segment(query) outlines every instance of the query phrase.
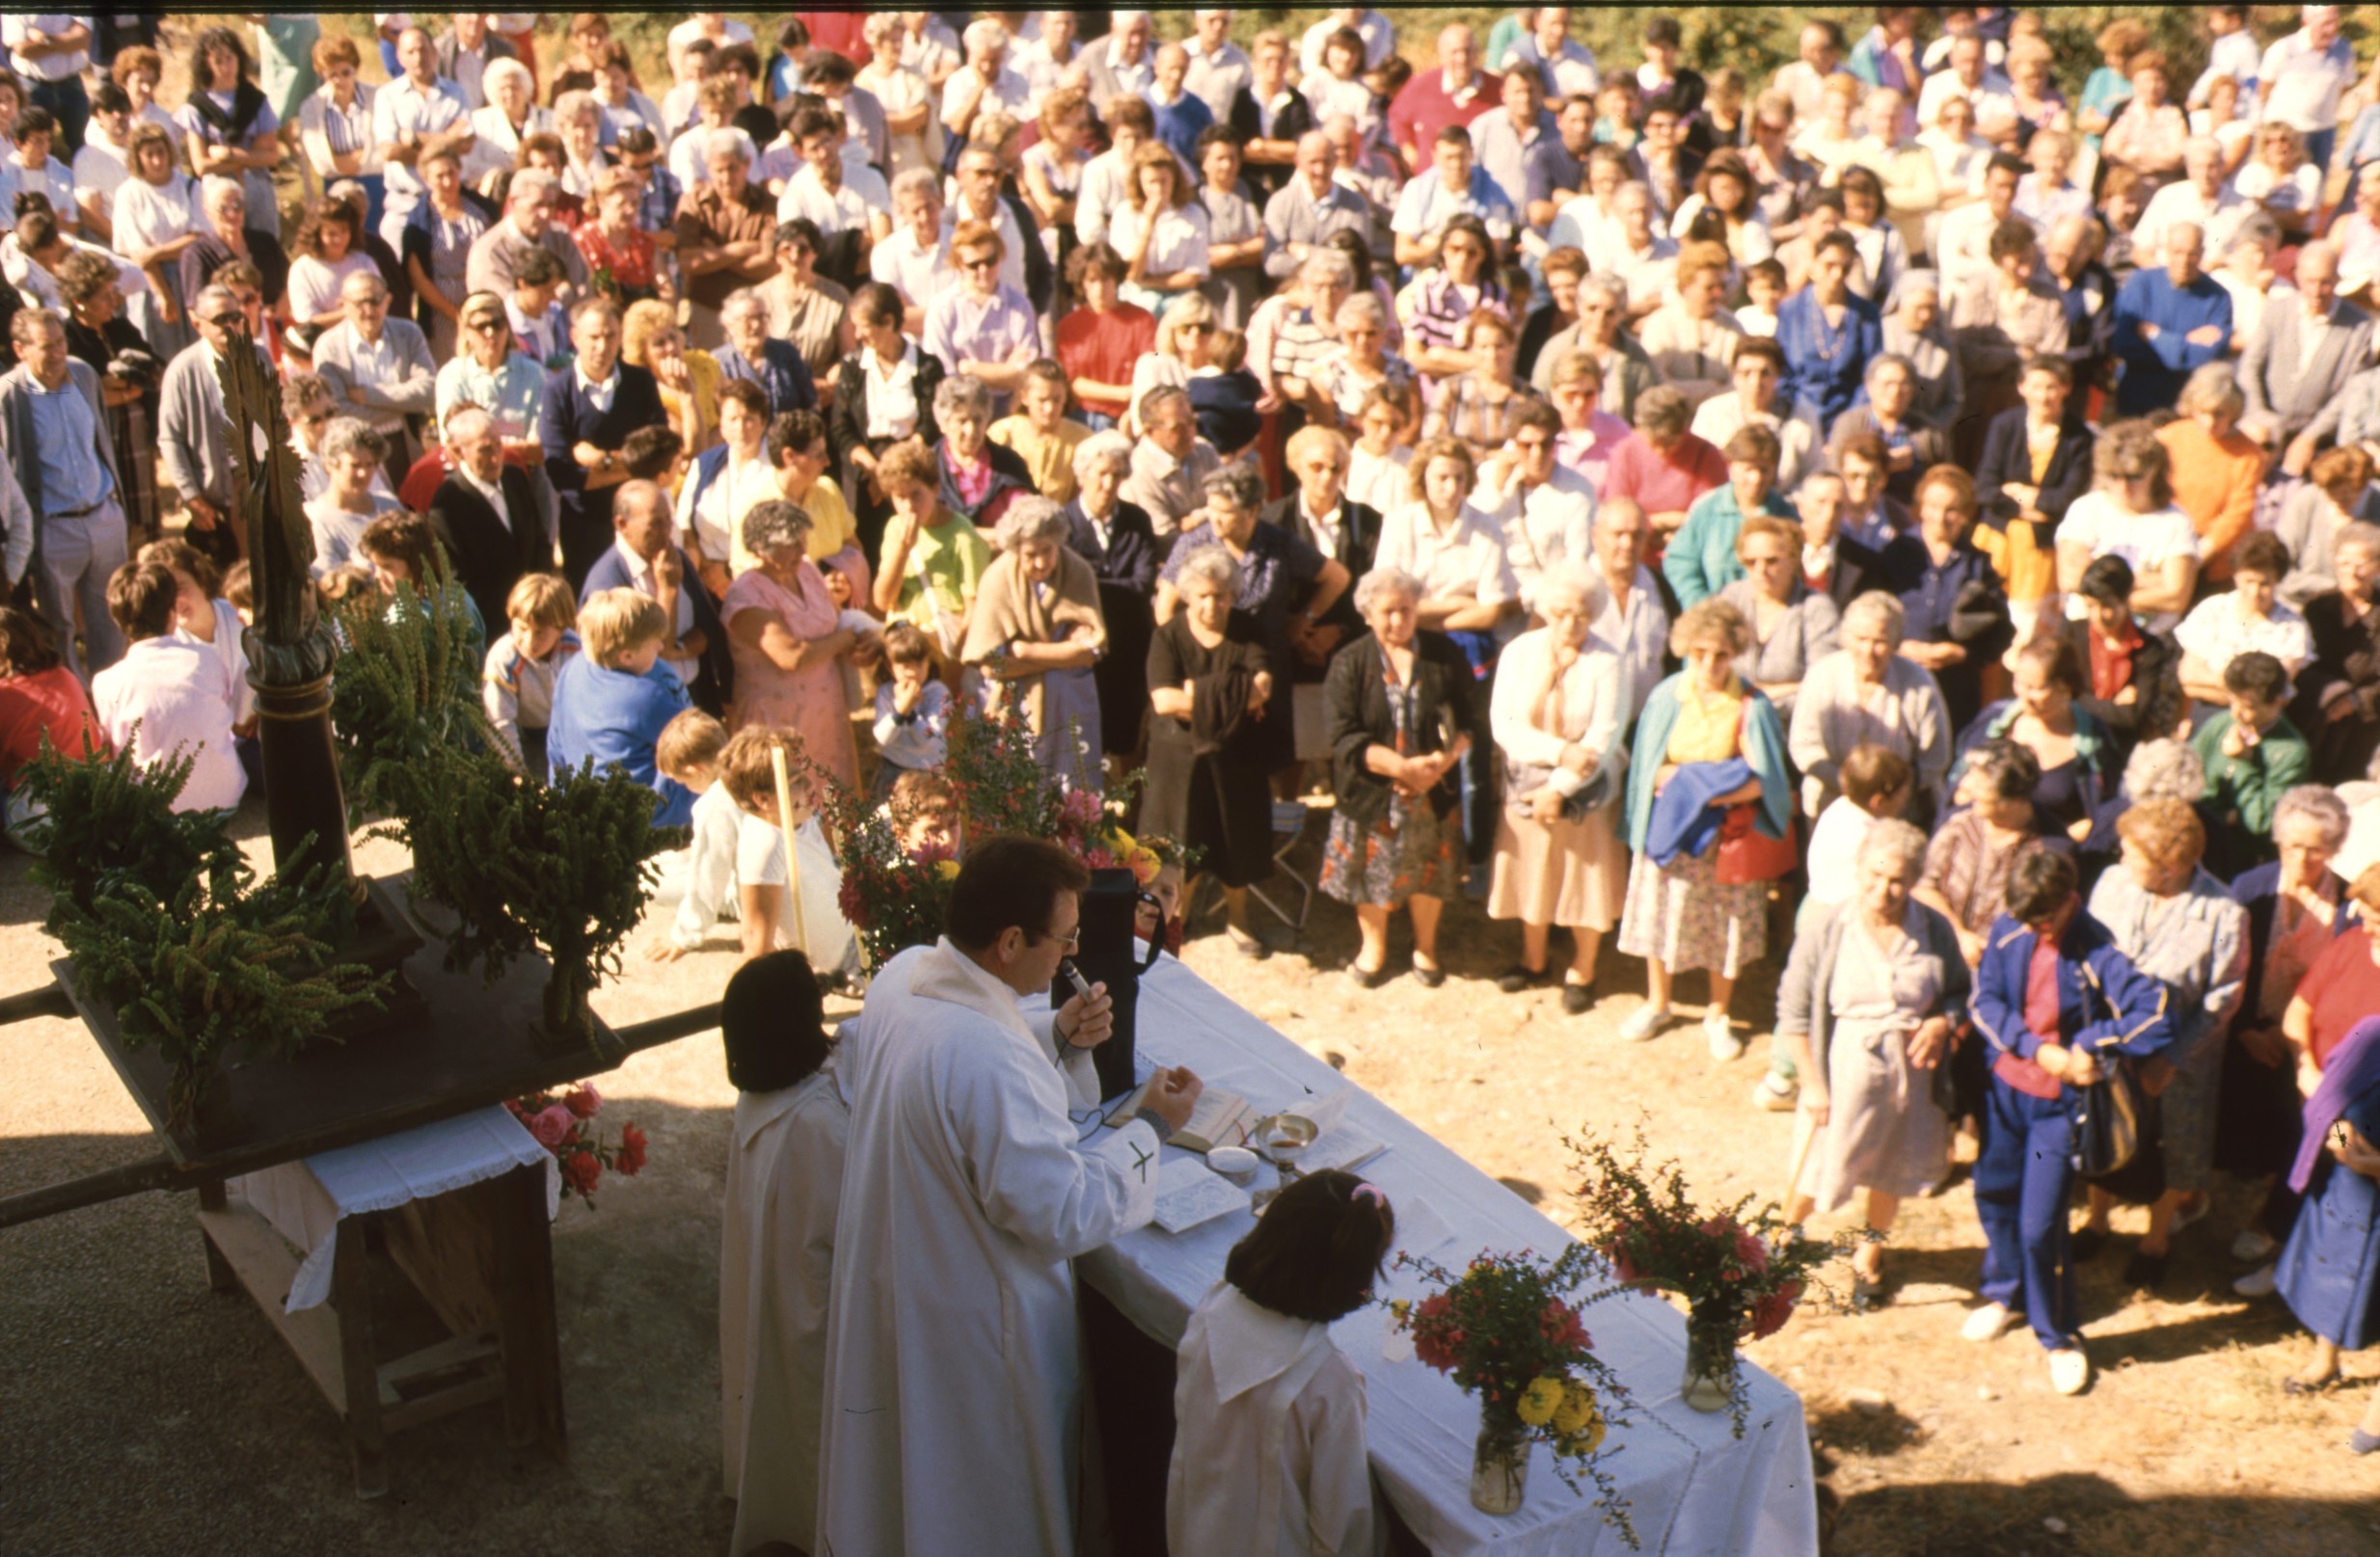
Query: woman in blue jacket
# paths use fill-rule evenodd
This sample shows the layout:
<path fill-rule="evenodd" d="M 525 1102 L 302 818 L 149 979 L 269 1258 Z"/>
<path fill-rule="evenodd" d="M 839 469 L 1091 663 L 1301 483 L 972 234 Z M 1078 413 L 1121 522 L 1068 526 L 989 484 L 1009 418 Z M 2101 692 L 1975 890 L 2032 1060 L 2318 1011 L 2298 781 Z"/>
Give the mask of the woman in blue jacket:
<path fill-rule="evenodd" d="M 2068 1220 L 2081 1088 L 2098 1080 L 2118 1056 L 2148 1060 L 2169 1047 L 2173 1037 L 2166 987 L 2137 971 L 2082 905 L 2074 864 L 2065 855 L 2040 844 L 2028 846 L 2010 869 L 2004 915 L 1994 923 L 1977 971 L 1971 1011 L 1992 1068 L 1974 1174 L 1977 1210 L 1988 1241 L 1980 1291 L 1986 1302 L 1970 1314 L 1962 1331 L 1973 1342 L 1996 1340 L 2023 1313 L 2050 1356 L 2050 1382 L 2061 1394 L 2076 1394 L 2088 1386 L 2092 1369 L 2081 1345 Z"/>

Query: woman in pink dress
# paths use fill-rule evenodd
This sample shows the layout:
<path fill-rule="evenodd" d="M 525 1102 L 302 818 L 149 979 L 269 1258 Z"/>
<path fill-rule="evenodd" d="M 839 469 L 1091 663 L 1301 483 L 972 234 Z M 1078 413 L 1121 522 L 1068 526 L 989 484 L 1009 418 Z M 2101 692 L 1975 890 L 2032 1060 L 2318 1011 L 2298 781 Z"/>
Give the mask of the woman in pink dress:
<path fill-rule="evenodd" d="M 862 613 L 841 611 L 805 550 L 810 521 L 800 508 L 780 499 L 756 503 L 744 518 L 744 540 L 757 564 L 732 581 L 722 607 L 737 675 L 736 728 L 770 724 L 793 728 L 810 759 L 847 787 L 856 788 L 856 755 L 840 660 L 873 647 L 877 639 Z"/>

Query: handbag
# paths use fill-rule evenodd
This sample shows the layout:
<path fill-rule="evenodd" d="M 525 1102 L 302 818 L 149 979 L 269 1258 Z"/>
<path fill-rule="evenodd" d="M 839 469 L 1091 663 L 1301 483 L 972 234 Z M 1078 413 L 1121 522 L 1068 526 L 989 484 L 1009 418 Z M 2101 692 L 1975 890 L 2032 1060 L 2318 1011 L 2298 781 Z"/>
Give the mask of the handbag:
<path fill-rule="evenodd" d="M 2152 1105 L 2130 1065 L 2118 1058 L 2103 1063 L 2101 1079 L 2079 1088 L 2073 1154 L 2074 1169 L 2088 1179 L 2111 1176 L 2132 1164 L 2155 1131 L 2150 1119 Z"/>
<path fill-rule="evenodd" d="M 1789 873 L 1799 863 L 1796 821 L 1789 817 L 1784 836 L 1772 839 L 1755 825 L 1760 807 L 1751 802 L 1730 807 L 1721 823 L 1715 858 L 1715 878 L 1719 884 L 1734 885 L 1774 880 Z"/>

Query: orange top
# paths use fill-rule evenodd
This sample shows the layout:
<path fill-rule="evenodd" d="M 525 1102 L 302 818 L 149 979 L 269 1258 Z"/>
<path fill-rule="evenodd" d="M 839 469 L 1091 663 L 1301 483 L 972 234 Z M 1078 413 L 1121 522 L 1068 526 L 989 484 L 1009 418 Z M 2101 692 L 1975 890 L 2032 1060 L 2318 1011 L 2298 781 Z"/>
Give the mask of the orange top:
<path fill-rule="evenodd" d="M 2251 528 L 2257 492 L 2264 471 L 2265 456 L 2259 444 L 2234 430 L 2218 440 L 2193 417 L 2183 416 L 2170 423 L 2155 434 L 2170 453 L 2175 503 L 2189 516 L 2202 543 L 2202 577 L 2219 581 L 2231 577 L 2231 550 Z"/>

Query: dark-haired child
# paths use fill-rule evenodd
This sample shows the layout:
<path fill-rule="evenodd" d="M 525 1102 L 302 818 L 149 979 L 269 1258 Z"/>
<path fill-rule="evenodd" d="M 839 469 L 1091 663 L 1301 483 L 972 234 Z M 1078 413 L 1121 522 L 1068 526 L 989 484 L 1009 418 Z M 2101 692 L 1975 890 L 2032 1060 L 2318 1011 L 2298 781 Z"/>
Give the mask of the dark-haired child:
<path fill-rule="evenodd" d="M 850 1109 L 836 1080 L 818 981 L 801 953 L 778 950 L 744 963 L 728 981 L 721 1005 L 721 1029 L 728 1077 L 738 1090 L 723 1197 L 720 1300 L 725 1492 L 739 1502 L 732 1550 L 742 1553 L 775 1542 L 806 1548 L 813 1539 L 831 1260 L 850 1121 Z"/>
<path fill-rule="evenodd" d="M 1175 1407 L 1176 1428 L 1167 1497 L 1167 1543 L 1180 1554 L 1282 1552 L 1369 1553 L 1374 1538 L 1362 1373 L 1330 1340 L 1329 1324 L 1366 1303 L 1394 1237 L 1394 1214 L 1384 1193 L 1351 1173 L 1328 1169 L 1299 1180 L 1283 1193 L 1228 1256 L 1225 1277 L 1192 1314 L 1179 1351 Z"/>
<path fill-rule="evenodd" d="M 93 677 L 92 703 L 98 726 L 116 749 L 129 749 L 145 768 L 185 754 L 194 765 L 172 808 L 177 812 L 232 810 L 238 806 L 248 782 L 234 750 L 233 726 L 239 692 L 226 661 L 210 647 L 175 632 L 178 585 L 171 571 L 159 563 L 124 563 L 108 581 L 108 605 L 111 618 L 129 643 L 122 659 Z"/>

